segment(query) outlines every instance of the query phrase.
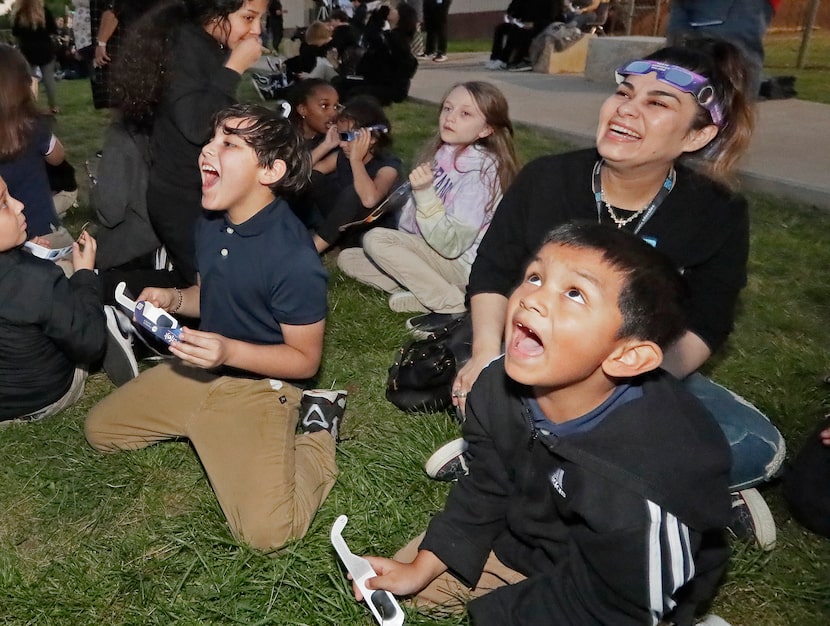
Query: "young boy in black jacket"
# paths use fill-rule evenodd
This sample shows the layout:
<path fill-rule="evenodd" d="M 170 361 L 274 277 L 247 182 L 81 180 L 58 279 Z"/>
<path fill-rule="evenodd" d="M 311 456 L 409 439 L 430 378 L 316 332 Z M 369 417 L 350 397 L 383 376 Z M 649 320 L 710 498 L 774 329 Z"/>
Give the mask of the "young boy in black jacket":
<path fill-rule="evenodd" d="M 11 196 L 4 180 L 0 176 L 0 426 L 15 421 L 34 421 L 53 415 L 74 403 L 82 395 L 89 365 L 101 356 L 106 342 L 106 329 L 99 280 L 92 270 L 95 261 L 96 241 L 85 231 L 73 246 L 73 276 L 68 279 L 61 268 L 51 261 L 39 258 L 21 249 L 27 235 L 23 204 Z"/>
<path fill-rule="evenodd" d="M 444 510 L 433 518 L 426 533 L 391 559 L 368 558 L 379 575 L 366 586 L 402 595 L 415 594 L 415 604 L 442 605 L 459 611 L 466 600 L 474 624 L 612 624 L 616 626 L 659 624 L 690 625 L 698 605 L 713 595 L 729 555 L 722 533 L 731 513 L 727 481 L 730 464 L 729 448 L 721 432 L 706 410 L 669 375 L 659 368 L 663 351 L 684 329 L 683 285 L 672 264 L 645 242 L 622 231 L 595 224 L 567 224 L 551 232 L 508 301 L 504 356 L 485 369 L 469 396 L 464 426 L 469 472 L 452 489 Z"/>

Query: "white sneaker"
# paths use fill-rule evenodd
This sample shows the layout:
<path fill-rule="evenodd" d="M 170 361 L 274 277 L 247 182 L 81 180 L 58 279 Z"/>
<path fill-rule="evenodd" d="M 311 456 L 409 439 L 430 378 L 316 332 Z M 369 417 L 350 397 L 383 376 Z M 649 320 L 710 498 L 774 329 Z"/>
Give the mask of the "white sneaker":
<path fill-rule="evenodd" d="M 776 530 L 775 521 L 770 510 L 763 497 L 755 488 L 740 491 L 732 494 L 732 519 L 728 527 L 731 534 L 738 539 L 754 540 L 762 550 L 767 551 L 774 549 L 776 542 Z"/>
<path fill-rule="evenodd" d="M 104 308 L 107 330 L 107 341 L 103 364 L 103 369 L 115 386 L 120 386 L 138 376 L 139 372 L 137 363 L 132 348 L 132 324 L 125 316 L 113 306 L 107 305 Z"/>
<path fill-rule="evenodd" d="M 411 312 L 424 313 L 428 311 L 418 300 L 412 293 L 406 290 L 399 290 L 391 294 L 388 301 L 390 309 L 396 312 Z"/>
<path fill-rule="evenodd" d="M 486 69 L 491 70 L 503 70 L 507 68 L 507 64 L 503 61 L 499 60 L 489 60 L 485 65 Z"/>
<path fill-rule="evenodd" d="M 469 473 L 465 452 L 468 446 L 467 442 L 462 438 L 457 438 L 443 445 L 432 454 L 425 464 L 425 470 L 429 477 L 441 481 L 455 481 Z"/>

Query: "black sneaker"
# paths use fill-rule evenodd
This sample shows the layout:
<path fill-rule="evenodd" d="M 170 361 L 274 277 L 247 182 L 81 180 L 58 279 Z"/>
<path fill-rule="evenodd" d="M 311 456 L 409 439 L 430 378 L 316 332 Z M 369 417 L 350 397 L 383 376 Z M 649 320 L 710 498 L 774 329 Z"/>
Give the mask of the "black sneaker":
<path fill-rule="evenodd" d="M 529 62 L 521 62 L 508 66 L 507 69 L 510 72 L 523 72 L 532 71 L 533 67 Z"/>
<path fill-rule="evenodd" d="M 763 551 L 771 551 L 776 545 L 776 528 L 774 519 L 763 497 L 755 488 L 744 490 L 732 494 L 732 520 L 727 528 L 734 538 L 754 541 Z"/>
<path fill-rule="evenodd" d="M 453 321 L 464 315 L 464 313 L 452 314 L 447 314 L 431 312 L 409 318 L 406 323 L 406 328 L 411 331 L 413 335 L 424 338 L 432 334 L 441 330 Z"/>
<path fill-rule="evenodd" d="M 303 432 L 310 433 L 326 430 L 339 442 L 339 428 L 345 412 L 347 391 L 343 390 L 305 390 L 303 394 L 300 407 L 300 427 Z"/>
<path fill-rule="evenodd" d="M 468 445 L 464 438 L 458 438 L 443 445 L 430 456 L 425 465 L 425 471 L 432 479 L 443 481 L 455 481 L 469 473 L 467 462 L 465 455 Z"/>
<path fill-rule="evenodd" d="M 104 309 L 107 327 L 107 343 L 103 363 L 103 369 L 115 386 L 121 386 L 139 375 L 138 366 L 132 348 L 132 324 L 127 318 L 112 306 L 106 305 Z M 125 323 L 120 323 L 119 316 L 124 317 Z"/>

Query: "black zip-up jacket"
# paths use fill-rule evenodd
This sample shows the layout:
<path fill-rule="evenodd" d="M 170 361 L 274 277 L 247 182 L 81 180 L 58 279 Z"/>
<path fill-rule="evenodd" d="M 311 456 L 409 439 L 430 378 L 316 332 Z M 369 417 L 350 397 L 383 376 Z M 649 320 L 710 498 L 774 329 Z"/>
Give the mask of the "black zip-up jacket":
<path fill-rule="evenodd" d="M 106 328 L 98 276 L 90 270 L 79 270 L 68 280 L 60 268 L 52 262 L 34 257 L 18 247 L 0 254 L 0 420 L 19 417 L 43 408 L 61 398 L 69 388 L 77 365 L 93 363 L 102 355 L 106 340 Z"/>
<path fill-rule="evenodd" d="M 621 626 L 655 624 L 662 619 L 690 626 L 697 604 L 712 597 L 730 554 L 722 533 L 729 519 L 728 473 L 731 461 L 729 447 L 716 423 L 694 397 L 683 391 L 675 379 L 661 370 L 642 381 L 643 396 L 619 406 L 591 431 L 563 437 L 543 436 L 533 427 L 529 409 L 523 400 L 533 392 L 508 378 L 501 359 L 483 370 L 468 400 L 464 436 L 469 445 L 469 473 L 452 489 L 444 510 L 433 518 L 421 547 L 435 553 L 462 582 L 474 587 L 491 549 L 503 563 L 527 576 L 525 581 L 495 590 L 467 605 L 475 624 L 584 626 L 601 625 Z"/>

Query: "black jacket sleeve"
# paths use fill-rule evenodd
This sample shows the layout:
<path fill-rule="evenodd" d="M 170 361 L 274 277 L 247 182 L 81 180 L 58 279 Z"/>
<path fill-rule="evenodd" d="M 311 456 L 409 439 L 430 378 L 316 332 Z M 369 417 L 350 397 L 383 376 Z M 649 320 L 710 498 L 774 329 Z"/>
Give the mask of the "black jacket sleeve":
<path fill-rule="evenodd" d="M 201 145 L 210 137 L 211 121 L 216 112 L 236 102 L 235 93 L 241 79 L 241 75 L 223 65 L 216 67 L 208 64 L 205 59 L 206 50 L 186 25 L 174 50 L 174 58 L 172 62 L 173 74 L 167 98 L 173 123 L 188 141 L 196 145 Z"/>
<path fill-rule="evenodd" d="M 78 270 L 68 281 L 62 273 L 54 278 L 51 307 L 46 313 L 47 317 L 44 324 L 44 334 L 54 341 L 74 363 L 91 363 L 102 355 L 106 339 L 106 328 L 99 277 L 91 270 Z"/>
<path fill-rule="evenodd" d="M 421 548 L 432 551 L 448 568 L 451 573 L 468 586 L 475 587 L 496 538 L 506 528 L 506 509 L 512 489 L 507 470 L 497 452 L 493 440 L 476 417 L 476 398 L 471 396 L 468 400 L 464 428 L 464 437 L 468 444 L 467 458 L 472 471 L 457 483 L 450 493 L 443 511 L 435 516 L 429 526 Z"/>
<path fill-rule="evenodd" d="M 700 264 L 685 268 L 684 275 L 689 291 L 689 309 L 687 315 L 689 329 L 700 337 L 714 353 L 724 343 L 733 329 L 739 295 L 747 281 L 747 267 L 749 251 L 749 220 L 746 200 L 742 196 L 734 195 L 727 200 L 721 199 L 716 206 L 722 217 L 716 227 L 705 225 L 714 249 Z"/>

